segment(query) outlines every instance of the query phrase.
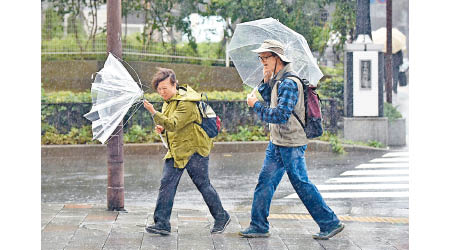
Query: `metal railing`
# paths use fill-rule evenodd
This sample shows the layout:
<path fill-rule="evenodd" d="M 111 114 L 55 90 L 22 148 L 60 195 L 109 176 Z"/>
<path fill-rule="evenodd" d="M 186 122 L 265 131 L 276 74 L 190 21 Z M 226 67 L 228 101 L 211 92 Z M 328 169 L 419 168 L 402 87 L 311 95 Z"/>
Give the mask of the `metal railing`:
<path fill-rule="evenodd" d="M 78 128 L 87 125 L 91 125 L 90 121 L 82 116 L 90 111 L 92 103 L 41 103 L 41 109 L 42 121 L 56 128 L 61 133 L 67 133 L 73 127 Z M 222 126 L 229 132 L 236 132 L 239 126 L 246 125 L 255 125 L 266 126 L 247 105 L 246 101 L 209 101 L 211 106 L 222 121 Z M 343 118 L 343 107 L 338 107 L 337 100 L 331 99 L 321 99 L 324 130 L 336 133 L 338 129 L 338 122 Z M 153 121 L 148 111 L 142 106 L 129 118 L 133 111 L 132 107 L 125 116 L 124 121 L 128 121 L 124 127 L 124 133 L 132 126 L 136 124 L 144 128 L 153 127 Z M 152 102 L 156 109 L 160 110 L 162 106 L 162 102 Z"/>

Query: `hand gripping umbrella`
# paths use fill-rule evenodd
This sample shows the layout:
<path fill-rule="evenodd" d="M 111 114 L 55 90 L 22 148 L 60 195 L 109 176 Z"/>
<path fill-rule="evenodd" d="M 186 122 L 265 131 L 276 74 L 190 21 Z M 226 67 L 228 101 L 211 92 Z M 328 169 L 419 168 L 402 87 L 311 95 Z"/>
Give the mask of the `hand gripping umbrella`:
<path fill-rule="evenodd" d="M 144 91 L 141 89 L 142 85 L 139 80 L 140 87 L 130 75 L 126 69 L 113 54 L 110 53 L 103 67 L 96 75 L 91 88 L 91 96 L 93 105 L 90 112 L 83 116 L 92 122 L 93 139 L 97 139 L 104 144 L 122 120 L 132 105 L 140 101 L 143 97 Z"/>
<path fill-rule="evenodd" d="M 263 79 L 263 67 L 258 58 L 257 54 L 251 51 L 258 48 L 265 40 L 270 39 L 276 40 L 284 44 L 285 55 L 290 60 L 294 70 L 301 78 L 307 79 L 312 86 L 317 86 L 318 81 L 322 78 L 323 74 L 320 70 L 314 58 L 304 37 L 273 18 L 267 18 L 238 24 L 229 45 L 228 52 L 240 76 L 244 83 L 253 88 L 257 87 Z"/>

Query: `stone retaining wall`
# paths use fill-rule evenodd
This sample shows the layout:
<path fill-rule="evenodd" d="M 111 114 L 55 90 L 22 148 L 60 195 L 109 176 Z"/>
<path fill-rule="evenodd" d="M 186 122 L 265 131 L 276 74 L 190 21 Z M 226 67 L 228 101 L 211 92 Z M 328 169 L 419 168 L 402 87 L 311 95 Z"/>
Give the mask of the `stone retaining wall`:
<path fill-rule="evenodd" d="M 107 152 L 106 145 L 95 144 L 93 145 L 45 145 L 41 146 L 41 157 L 47 157 L 86 156 L 105 155 Z M 264 152 L 268 143 L 267 141 L 258 141 L 254 142 L 215 142 L 211 153 L 222 153 L 245 152 Z M 157 152 L 162 154 L 167 151 L 161 143 L 153 143 L 149 144 L 124 144 L 124 155 L 143 155 L 151 152 L 153 153 Z M 331 144 L 321 141 L 313 140 L 308 143 L 308 151 L 321 152 L 332 152 Z M 385 149 L 381 149 L 363 146 L 349 145 L 343 145 L 346 152 L 360 152 L 383 151 L 388 151 Z"/>
<path fill-rule="evenodd" d="M 158 67 L 170 68 L 174 70 L 180 83 L 186 83 L 190 85 L 195 89 L 199 91 L 220 90 L 226 90 L 241 91 L 243 87 L 242 82 L 237 71 L 234 67 L 206 66 L 191 64 L 161 63 L 151 62 L 139 62 L 128 62 L 136 71 L 143 84 L 151 86 L 151 79 Z M 42 61 L 41 68 L 41 80 L 46 91 L 70 90 L 75 92 L 88 90 L 91 86 L 91 76 L 103 67 L 103 61 L 89 60 L 65 60 L 63 61 Z M 130 73 L 134 78 L 134 72 Z"/>

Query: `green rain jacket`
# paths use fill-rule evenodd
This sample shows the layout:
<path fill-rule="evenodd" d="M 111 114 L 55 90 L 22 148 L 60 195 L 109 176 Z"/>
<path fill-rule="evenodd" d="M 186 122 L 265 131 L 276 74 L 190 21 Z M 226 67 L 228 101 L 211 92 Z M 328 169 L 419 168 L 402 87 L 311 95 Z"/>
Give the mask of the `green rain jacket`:
<path fill-rule="evenodd" d="M 197 153 L 204 157 L 208 156 L 213 145 L 212 140 L 201 127 L 197 123 L 201 124 L 202 119 L 196 102 L 201 100 L 201 95 L 187 85 L 181 85 L 174 96 L 168 100 L 164 102 L 161 112 L 156 112 L 153 116 L 155 123 L 164 127 L 163 135 L 169 147 L 164 159 L 174 158 L 174 167 L 180 168 L 184 168 L 193 154 Z"/>

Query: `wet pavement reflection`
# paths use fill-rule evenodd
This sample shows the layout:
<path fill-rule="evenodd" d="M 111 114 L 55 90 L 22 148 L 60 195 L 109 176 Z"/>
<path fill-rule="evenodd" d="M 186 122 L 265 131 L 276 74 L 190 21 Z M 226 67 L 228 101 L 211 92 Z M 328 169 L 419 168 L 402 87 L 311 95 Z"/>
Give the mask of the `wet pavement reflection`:
<path fill-rule="evenodd" d="M 101 155 L 94 157 L 46 157 L 41 159 L 41 202 L 68 202 L 91 203 L 104 203 L 106 199 L 107 175 L 107 164 L 106 155 Z M 211 182 L 219 194 L 224 205 L 250 203 L 264 157 L 264 151 L 255 153 L 214 153 L 210 155 L 209 169 Z M 124 157 L 125 181 L 125 202 L 138 203 L 155 203 L 163 166 L 163 154 L 153 155 L 129 155 Z M 306 157 L 309 176 L 313 183 L 317 185 L 323 183 L 328 179 L 371 159 L 381 156 L 383 153 L 348 153 L 344 155 L 337 155 L 332 153 L 318 152 L 307 152 Z M 184 173 L 177 190 L 175 205 L 183 206 L 186 202 L 191 205 L 203 205 L 203 200 L 186 172 Z M 275 194 L 274 199 L 286 196 L 294 192 L 286 174 L 285 174 Z"/>

